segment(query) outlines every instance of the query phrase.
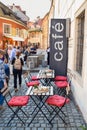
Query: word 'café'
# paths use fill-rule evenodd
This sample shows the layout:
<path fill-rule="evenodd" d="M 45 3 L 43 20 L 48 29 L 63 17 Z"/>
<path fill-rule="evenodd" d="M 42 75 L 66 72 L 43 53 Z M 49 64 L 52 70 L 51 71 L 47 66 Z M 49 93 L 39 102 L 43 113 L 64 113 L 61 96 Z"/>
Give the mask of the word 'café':
<path fill-rule="evenodd" d="M 61 61 L 63 58 L 63 52 L 62 54 L 63 46 L 63 35 L 52 34 L 52 39 L 53 37 L 56 41 L 57 38 L 57 40 L 54 44 L 54 48 L 57 50 L 59 51 L 54 54 L 54 59 L 57 61 Z M 52 26 L 53 29 L 55 29 L 55 31 L 59 33 L 63 31 L 64 30 L 64 26 L 63 23 L 56 23 L 55 26 Z M 60 42 L 60 40 L 61 40 L 61 41 Z"/>

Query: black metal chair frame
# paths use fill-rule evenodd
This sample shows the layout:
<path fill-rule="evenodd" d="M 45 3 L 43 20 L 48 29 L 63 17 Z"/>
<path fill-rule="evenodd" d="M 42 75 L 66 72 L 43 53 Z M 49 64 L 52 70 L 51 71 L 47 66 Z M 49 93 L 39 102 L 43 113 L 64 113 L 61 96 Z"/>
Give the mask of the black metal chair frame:
<path fill-rule="evenodd" d="M 66 100 L 67 98 L 65 98 L 65 101 L 64 104 L 61 107 L 58 107 L 58 106 L 49 105 L 52 108 L 53 111 L 50 112 L 49 111 L 50 115 L 53 115 L 53 117 L 49 120 L 52 125 L 52 122 L 54 118 L 57 116 L 63 121 L 64 124 L 67 125 L 67 122 L 63 119 L 68 116 L 63 111 L 62 109 L 65 106 L 66 103 Z M 52 113 L 55 112 L 54 116 Z M 60 112 L 62 115 L 60 115 Z M 62 115 L 64 115 L 62 116 Z M 63 117 L 64 116 L 64 117 Z"/>
<path fill-rule="evenodd" d="M 11 119 L 8 121 L 7 126 L 9 125 L 12 120 L 13 120 L 16 115 L 18 119 L 25 125 L 25 123 L 20 117 L 18 114 L 19 110 L 28 118 L 27 114 L 22 110 L 22 107 L 24 106 L 20 106 L 18 107 L 17 105 L 17 109 L 15 105 L 15 109 L 16 108 L 14 111 L 13 107 L 9 106 L 8 101 L 6 95 L 7 97 L 7 94 L 11 99 L 12 97 L 12 96 L 8 88 L 6 88 L 1 92 L 0 92 L 4 97 L 7 105 L 13 113 L 12 114 L 10 117 Z M 10 95 L 8 95 L 8 94 L 9 94 Z"/>

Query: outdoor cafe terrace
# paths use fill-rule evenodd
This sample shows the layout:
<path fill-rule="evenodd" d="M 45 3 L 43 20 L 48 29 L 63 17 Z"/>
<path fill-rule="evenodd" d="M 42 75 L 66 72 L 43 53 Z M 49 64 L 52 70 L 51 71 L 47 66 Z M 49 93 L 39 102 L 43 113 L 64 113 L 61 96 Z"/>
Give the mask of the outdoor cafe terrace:
<path fill-rule="evenodd" d="M 23 115 L 25 114 L 21 112 L 23 111 L 19 111 L 18 110 L 18 114 L 22 120 L 22 121 L 15 115 L 14 119 L 13 117 L 10 123 L 8 125 L 8 121 L 10 120 L 12 112 L 7 105 L 5 101 L 4 104 L 5 110 L 1 111 L 0 112 L 0 130 L 20 130 L 18 129 L 25 130 L 82 130 L 82 127 L 85 127 L 86 125 L 85 121 L 81 112 L 73 97 L 72 91 L 71 93 L 70 91 L 69 98 L 70 102 L 64 105 L 64 106 L 61 110 L 57 110 L 57 112 L 56 112 L 49 107 L 50 106 L 44 103 L 43 105 L 43 102 L 45 102 L 43 93 L 42 96 L 43 99 L 39 98 L 39 96 L 35 95 L 34 95 L 32 99 L 32 94 L 26 84 L 25 79 L 26 78 L 22 77 L 23 79 L 22 86 L 21 88 L 17 88 L 19 89 L 18 92 L 15 93 L 14 91 L 13 84 L 13 76 L 11 76 L 9 83 L 9 88 L 12 96 L 20 96 L 20 95 L 24 96 L 27 94 L 30 98 L 28 103 L 23 108 L 23 110 L 26 114 L 27 112 L 27 116 Z M 37 76 L 38 74 L 38 70 L 42 70 L 44 71 L 48 69 L 48 67 L 40 67 L 36 68 L 36 73 L 35 70 L 31 72 L 31 75 Z M 55 116 L 52 121 L 50 124 L 50 120 L 51 116 Z M 49 86 L 54 86 L 54 83 L 52 79 L 51 85 L 50 83 Z M 42 79 L 41 83 L 46 81 Z M 56 91 L 56 95 L 58 95 L 57 90 Z M 9 97 L 9 95 L 7 95 L 7 100 Z M 51 95 L 48 95 L 48 99 L 50 96 Z M 54 88 L 55 87 L 51 88 L 54 89 Z M 51 113 L 48 112 L 51 111 Z M 26 71 L 26 66 L 25 69 Z M 49 83 L 51 82 L 47 82 Z M 37 98 L 35 97 L 37 96 Z M 41 100 L 41 104 L 40 102 Z M 62 119 L 63 117 L 63 121 Z M 40 93 L 39 94 L 40 96 Z M 26 123 L 23 123 L 24 122 Z M 65 122 L 67 123 L 64 123 Z"/>

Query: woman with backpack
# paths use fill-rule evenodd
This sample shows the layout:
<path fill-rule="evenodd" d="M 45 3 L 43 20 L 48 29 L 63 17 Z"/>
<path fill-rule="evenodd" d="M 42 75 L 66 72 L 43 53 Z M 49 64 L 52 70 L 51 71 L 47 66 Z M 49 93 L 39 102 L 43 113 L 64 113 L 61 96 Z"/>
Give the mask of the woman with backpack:
<path fill-rule="evenodd" d="M 13 58 L 12 62 L 13 66 L 13 70 L 14 82 L 14 88 L 16 93 L 18 91 L 17 84 L 17 75 L 19 79 L 19 85 L 21 88 L 22 78 L 22 67 L 24 64 L 22 58 L 20 58 L 21 51 L 20 53 L 20 51 L 16 51 L 16 56 L 17 57 Z"/>

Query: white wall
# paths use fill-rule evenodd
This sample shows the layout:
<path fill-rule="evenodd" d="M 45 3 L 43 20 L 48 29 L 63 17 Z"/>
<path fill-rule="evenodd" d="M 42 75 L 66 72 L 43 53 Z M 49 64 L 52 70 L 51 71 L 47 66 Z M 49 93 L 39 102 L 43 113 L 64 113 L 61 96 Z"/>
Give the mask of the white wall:
<path fill-rule="evenodd" d="M 55 11 L 54 18 L 70 18 L 71 20 L 71 34 L 69 40 L 69 46 L 68 51 L 69 49 L 68 58 L 69 58 L 68 61 L 68 68 L 71 69 L 72 74 L 73 72 L 72 84 L 72 88 L 71 88 L 73 92 L 75 99 L 80 108 L 80 110 L 81 110 L 86 121 L 87 121 L 87 99 L 86 101 L 87 97 L 87 24 L 86 26 L 87 22 L 87 0 L 55 0 Z M 83 60 L 83 67 L 82 76 L 79 75 L 75 70 L 75 64 L 76 56 L 75 58 L 76 50 L 76 36 L 75 38 L 76 32 L 76 15 L 78 16 L 85 8 L 85 26 L 84 30 L 85 28 L 84 35 L 84 43 Z"/>

